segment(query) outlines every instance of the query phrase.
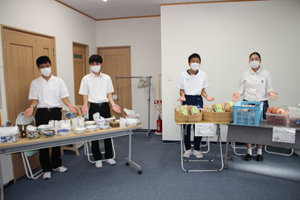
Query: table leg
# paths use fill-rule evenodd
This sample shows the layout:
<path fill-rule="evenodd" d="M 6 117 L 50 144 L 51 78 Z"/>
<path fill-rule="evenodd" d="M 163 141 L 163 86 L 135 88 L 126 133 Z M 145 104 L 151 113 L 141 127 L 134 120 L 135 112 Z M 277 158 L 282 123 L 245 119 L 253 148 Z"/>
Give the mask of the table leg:
<path fill-rule="evenodd" d="M 186 129 L 186 127 L 184 130 L 183 126 L 184 127 L 182 124 L 181 126 L 181 166 L 183 170 L 183 171 L 187 172 L 189 171 L 185 169 L 183 165 L 183 147 L 184 143 L 183 145 L 184 136 Z M 186 126 L 187 128 L 187 124 Z"/>
<path fill-rule="evenodd" d="M 140 166 L 131 160 L 131 150 L 132 138 L 132 134 L 133 134 L 132 130 L 131 130 L 128 136 L 129 137 L 128 140 L 129 141 L 128 148 L 128 158 L 126 158 L 126 165 L 131 165 L 138 170 L 138 174 L 142 174 L 141 166 Z"/>
<path fill-rule="evenodd" d="M 229 145 L 228 136 L 227 134 L 226 146 L 225 155 L 224 168 L 227 169 L 228 169 L 227 161 L 228 159 L 228 151 Z"/>

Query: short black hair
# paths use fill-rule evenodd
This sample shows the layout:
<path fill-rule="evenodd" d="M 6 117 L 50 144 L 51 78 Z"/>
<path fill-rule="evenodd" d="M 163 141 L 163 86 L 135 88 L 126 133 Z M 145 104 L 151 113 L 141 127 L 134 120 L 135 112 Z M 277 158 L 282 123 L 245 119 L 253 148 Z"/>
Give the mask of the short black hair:
<path fill-rule="evenodd" d="M 261 57 L 259 53 L 258 52 L 254 52 L 250 54 L 249 58 L 250 60 L 251 56 L 256 54 L 256 56 L 257 54 L 260 60 L 261 58 Z"/>
<path fill-rule="evenodd" d="M 97 54 L 93 54 L 95 55 L 91 55 L 89 59 L 89 64 L 90 64 L 94 62 L 102 64 L 103 61 L 101 56 Z"/>
<path fill-rule="evenodd" d="M 188 61 L 190 64 L 191 59 L 194 58 L 199 58 L 201 64 L 201 58 L 199 54 L 195 53 L 194 53 L 192 54 L 188 57 Z"/>
<path fill-rule="evenodd" d="M 51 65 L 51 62 L 48 56 L 40 56 L 36 61 L 37 66 L 39 69 L 39 65 L 43 64 L 48 63 Z"/>

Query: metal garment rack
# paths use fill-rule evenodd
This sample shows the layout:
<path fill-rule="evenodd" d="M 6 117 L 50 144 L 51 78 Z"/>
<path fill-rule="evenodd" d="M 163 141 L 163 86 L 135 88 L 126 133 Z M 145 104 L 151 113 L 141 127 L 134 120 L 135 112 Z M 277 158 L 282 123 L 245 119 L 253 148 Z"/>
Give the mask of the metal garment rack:
<path fill-rule="evenodd" d="M 149 91 L 148 100 L 148 130 L 146 134 L 146 137 L 150 137 L 149 136 L 151 132 L 150 127 L 150 100 L 151 84 L 151 80 L 152 76 L 130 76 L 120 77 L 116 76 L 115 78 L 117 79 L 117 102 L 119 106 L 119 94 L 118 79 L 121 78 L 131 78 L 129 79 L 136 78 L 147 78 L 149 82 L 148 87 Z M 119 113 L 118 116 L 119 118 Z"/>

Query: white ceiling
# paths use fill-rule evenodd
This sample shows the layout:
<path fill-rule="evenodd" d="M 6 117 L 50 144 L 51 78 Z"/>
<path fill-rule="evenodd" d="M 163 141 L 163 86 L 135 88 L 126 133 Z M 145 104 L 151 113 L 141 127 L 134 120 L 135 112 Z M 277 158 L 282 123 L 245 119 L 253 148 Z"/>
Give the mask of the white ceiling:
<path fill-rule="evenodd" d="M 108 0 L 105 2 L 102 0 L 55 0 L 61 2 L 95 19 L 106 19 L 117 18 L 136 17 L 147 16 L 160 15 L 160 4 L 183 3 L 200 2 L 217 1 L 221 0 Z"/>

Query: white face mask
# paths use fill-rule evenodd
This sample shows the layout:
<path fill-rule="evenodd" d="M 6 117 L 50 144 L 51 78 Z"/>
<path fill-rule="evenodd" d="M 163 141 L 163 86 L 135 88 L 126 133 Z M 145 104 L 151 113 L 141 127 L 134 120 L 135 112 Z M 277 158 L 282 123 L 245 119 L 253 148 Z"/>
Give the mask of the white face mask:
<path fill-rule="evenodd" d="M 191 63 L 190 66 L 193 71 L 197 71 L 199 69 L 200 65 L 201 64 L 195 63 Z"/>
<path fill-rule="evenodd" d="M 254 68 L 255 69 L 260 66 L 260 62 L 258 61 L 251 61 L 250 64 L 251 68 Z"/>
<path fill-rule="evenodd" d="M 98 73 L 101 69 L 101 65 L 96 65 L 98 66 L 91 66 L 91 70 L 96 73 Z"/>
<path fill-rule="evenodd" d="M 44 68 L 40 69 L 42 75 L 46 77 L 49 77 L 51 74 L 51 67 L 47 68 Z"/>

